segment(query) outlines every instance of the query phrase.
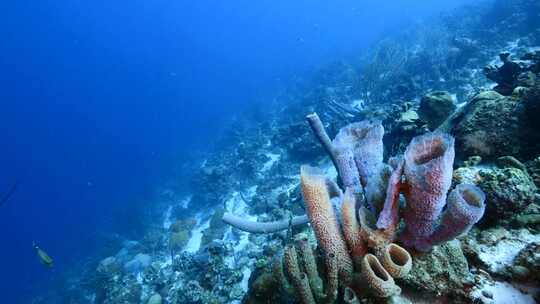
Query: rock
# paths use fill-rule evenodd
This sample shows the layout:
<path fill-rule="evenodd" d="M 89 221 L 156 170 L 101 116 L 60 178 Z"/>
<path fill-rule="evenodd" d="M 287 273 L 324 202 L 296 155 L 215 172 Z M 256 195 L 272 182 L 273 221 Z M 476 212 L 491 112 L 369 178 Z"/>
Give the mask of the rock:
<path fill-rule="evenodd" d="M 540 195 L 536 193 L 536 202 L 531 204 L 522 212 L 518 215 L 514 217 L 512 222 L 513 226 L 511 227 L 522 228 L 528 228 L 532 232 L 540 233 L 540 205 L 537 204 L 540 203 Z"/>
<path fill-rule="evenodd" d="M 531 227 L 540 225 L 540 214 L 521 214 L 517 216 L 516 215 L 515 222 L 516 226 L 519 227 Z"/>
<path fill-rule="evenodd" d="M 513 265 L 515 266 L 510 267 L 510 271 L 511 275 L 512 278 L 519 281 L 526 280 L 530 277 L 531 271 L 526 267 L 518 265 Z"/>
<path fill-rule="evenodd" d="M 423 97 L 420 102 L 420 106 L 418 112 L 420 119 L 427 122 L 429 130 L 434 130 L 440 125 L 453 113 L 456 108 L 456 106 L 452 97 L 448 92 L 442 91 L 438 91 L 427 94 Z"/>
<path fill-rule="evenodd" d="M 162 298 L 159 294 L 155 294 L 151 296 L 148 301 L 147 304 L 162 304 Z"/>
<path fill-rule="evenodd" d="M 97 271 L 99 275 L 106 277 L 112 277 L 117 274 L 121 271 L 121 267 L 116 258 L 114 257 L 108 257 L 100 261 L 96 270 Z"/>
<path fill-rule="evenodd" d="M 540 120 L 538 119 L 540 116 L 540 79 L 537 79 L 534 86 L 530 87 L 526 92 L 522 99 L 523 106 L 524 110 L 524 120 L 528 130 L 525 131 L 528 142 L 527 148 L 528 156 L 537 157 L 540 150 Z"/>
<path fill-rule="evenodd" d="M 137 273 L 143 270 L 150 265 L 151 261 L 151 257 L 149 255 L 145 254 L 139 253 L 133 259 L 128 262 L 124 264 L 124 270 L 127 272 L 133 273 Z"/>
<path fill-rule="evenodd" d="M 415 110 L 411 109 L 401 113 L 399 118 L 398 121 L 404 124 L 415 123 L 418 121 L 419 117 L 419 116 Z"/>
<path fill-rule="evenodd" d="M 431 253 L 415 256 L 413 257 L 414 263 L 411 271 L 406 277 L 401 280 L 404 284 L 420 292 L 425 292 L 439 296 L 449 295 L 459 293 L 463 288 L 463 280 L 468 276 L 469 270 L 467 261 L 462 251 L 460 244 L 457 240 L 454 240 L 439 246 L 435 246 Z"/>
<path fill-rule="evenodd" d="M 222 220 L 223 215 L 225 211 L 223 208 L 216 208 L 216 210 L 212 216 L 209 223 L 209 227 L 202 232 L 201 247 L 207 246 L 205 245 L 212 243 L 213 240 L 217 240 L 222 239 L 228 227 Z"/>
<path fill-rule="evenodd" d="M 531 294 L 517 288 L 513 285 L 507 282 L 501 281 L 493 281 L 493 280 L 483 278 L 470 291 L 468 301 L 465 303 L 483 303 L 487 304 L 510 303 L 530 304 L 535 303 L 535 301 Z M 449 302 L 454 304 L 454 301 Z"/>
<path fill-rule="evenodd" d="M 504 95 L 510 95 L 517 84 L 518 77 L 522 70 L 519 64 L 511 60 L 510 59 L 510 53 L 506 52 L 502 52 L 499 56 L 504 65 L 498 67 L 493 65 L 489 65 L 484 68 L 484 73 L 487 78 L 497 83 L 497 85 L 494 90 Z"/>
<path fill-rule="evenodd" d="M 485 159 L 493 159 L 502 155 L 516 156 L 521 152 L 522 140 L 522 126 L 521 116 L 522 111 L 518 101 L 508 97 L 504 97 L 496 92 L 489 91 L 476 95 L 467 106 L 467 110 L 462 113 L 461 117 L 455 119 L 451 133 L 453 133 L 456 139 L 456 154 L 466 156 L 471 156 L 475 155 L 480 156 Z"/>
<path fill-rule="evenodd" d="M 176 221 L 169 227 L 170 231 L 176 233 L 186 231 L 188 232 L 192 230 L 195 225 L 197 224 L 197 220 L 194 218 L 188 218 L 186 219 L 181 219 Z"/>
<path fill-rule="evenodd" d="M 290 124 L 283 127 L 277 128 L 276 133 L 272 139 L 273 144 L 286 148 L 288 156 L 295 160 L 310 161 L 318 158 L 325 154 L 321 146 L 313 136 L 308 126 L 304 123 L 297 123 L 293 124 Z"/>
<path fill-rule="evenodd" d="M 535 196 L 537 189 L 527 172 L 516 168 L 495 168 L 493 169 L 483 169 L 478 172 L 481 178 L 478 186 L 483 190 L 486 195 L 486 210 L 481 223 L 494 224 L 499 222 L 503 219 L 508 219 L 522 211 L 535 200 Z"/>
<path fill-rule="evenodd" d="M 482 290 L 482 295 L 487 298 L 492 299 L 493 297 L 493 293 L 489 290 Z"/>
<path fill-rule="evenodd" d="M 504 157 L 499 157 L 496 161 L 497 166 L 501 168 L 507 168 L 507 167 L 520 169 L 521 170 L 525 172 L 527 172 L 526 166 L 514 157 L 512 156 L 502 156 Z"/>
<path fill-rule="evenodd" d="M 244 298 L 244 302 L 248 304 L 273 303 L 283 303 L 284 298 L 281 294 L 281 290 L 282 288 L 281 283 L 276 281 L 276 276 L 271 271 L 267 270 L 262 270 L 264 271 L 254 272 L 251 276 L 249 282 L 249 287 L 248 292 Z M 289 294 L 291 300 L 294 299 L 294 294 Z"/>
<path fill-rule="evenodd" d="M 182 249 L 187 243 L 189 239 L 189 231 L 181 231 L 177 232 L 172 232 L 169 237 L 169 248 L 173 254 L 178 251 Z"/>
<path fill-rule="evenodd" d="M 536 243 L 540 242 L 540 235 L 530 233 L 527 229 L 514 229 L 510 230 L 500 227 L 485 230 L 480 233 L 476 230 L 472 231 L 466 236 L 462 240 L 463 249 L 467 256 L 469 261 L 475 264 L 475 266 L 488 272 L 492 275 L 496 275 L 500 277 L 507 277 L 511 276 L 513 271 L 521 271 L 513 266 L 519 265 L 517 257 L 532 243 Z"/>
<path fill-rule="evenodd" d="M 401 295 L 396 295 L 389 298 L 388 299 L 386 303 L 389 304 L 411 304 L 414 302 L 412 302 L 408 299 Z"/>
<path fill-rule="evenodd" d="M 515 98 L 522 98 L 526 96 L 529 90 L 528 88 L 520 86 L 519 86 L 515 88 L 512 93 L 511 96 Z"/>
<path fill-rule="evenodd" d="M 527 170 L 532 179 L 538 188 L 539 186 L 540 188 L 540 156 L 539 156 L 534 159 L 528 162 L 526 162 Z"/>
<path fill-rule="evenodd" d="M 482 158 L 479 156 L 470 156 L 468 159 L 463 162 L 464 166 L 467 167 L 473 167 L 478 165 L 482 162 Z"/>
<path fill-rule="evenodd" d="M 514 268 L 518 268 L 518 275 L 523 279 L 529 279 L 538 282 L 540 279 L 540 242 L 537 241 L 529 244 L 519 252 L 514 262 Z"/>
<path fill-rule="evenodd" d="M 113 303 L 135 303 L 133 304 L 141 303 L 142 285 L 137 280 L 135 276 L 123 276 L 121 277 L 112 279 L 114 280 L 101 281 L 97 285 L 96 297 L 94 303 L 112 304 Z M 75 303 L 84 303 L 82 302 L 76 301 Z"/>

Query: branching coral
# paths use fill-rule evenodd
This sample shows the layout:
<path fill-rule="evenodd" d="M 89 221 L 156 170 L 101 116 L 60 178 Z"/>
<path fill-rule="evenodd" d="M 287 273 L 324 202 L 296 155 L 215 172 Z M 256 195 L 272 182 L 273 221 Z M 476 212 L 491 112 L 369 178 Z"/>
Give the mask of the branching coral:
<path fill-rule="evenodd" d="M 391 158 L 388 165 L 384 163 L 382 137 L 385 131 L 379 121 L 365 121 L 349 125 L 341 129 L 333 141 L 328 135 L 316 113 L 308 115 L 307 119 L 316 136 L 329 154 L 338 172 L 342 190 L 333 182 L 327 179 L 321 170 L 307 166 L 301 166 L 300 182 L 308 218 L 316 237 L 320 254 L 318 260 L 306 239 L 297 243 L 296 247 L 290 244 L 286 247 L 283 262 L 287 274 L 282 285 L 288 287 L 290 281 L 302 303 L 334 303 L 339 294 L 345 303 L 358 303 L 358 299 L 369 294 L 376 297 L 391 297 L 401 292 L 394 279 L 402 278 L 412 269 L 412 258 L 407 250 L 394 243 L 398 241 L 411 249 L 428 252 L 434 246 L 452 239 L 467 231 L 482 217 L 485 207 L 485 197 L 481 190 L 471 185 L 460 184 L 448 195 L 448 207 L 442 212 L 447 202 L 447 194 L 451 187 L 452 169 L 454 158 L 454 140 L 450 135 L 434 132 L 413 138 L 402 157 Z M 277 231 L 285 228 L 285 221 L 266 224 L 274 229 L 254 229 L 251 224 L 227 214 L 224 220 L 243 230 L 255 232 Z M 406 204 L 400 215 L 400 194 L 404 194 Z M 325 266 L 324 278 L 318 275 L 317 264 Z M 398 231 L 401 216 L 405 221 L 404 231 Z M 295 218 L 289 225 L 303 223 L 304 218 Z"/>

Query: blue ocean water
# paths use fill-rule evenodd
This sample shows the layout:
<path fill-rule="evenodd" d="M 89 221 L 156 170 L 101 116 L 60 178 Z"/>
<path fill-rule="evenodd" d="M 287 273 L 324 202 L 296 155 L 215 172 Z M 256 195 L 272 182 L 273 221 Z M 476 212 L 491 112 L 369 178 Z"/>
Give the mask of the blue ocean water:
<path fill-rule="evenodd" d="M 352 1 L 157 1 L 60 1 L 13 1 L 0 3 L 0 103 L 0 132 L 3 143 L 0 152 L 0 193 L 6 192 L 18 181 L 18 188 L 0 209 L 0 291 L 3 303 L 27 303 L 29 296 L 45 293 L 75 265 L 103 248 L 108 235 L 137 233 L 137 213 L 132 211 L 151 206 L 155 188 L 177 174 L 182 163 L 206 151 L 231 119 L 249 107 L 265 108 L 267 98 L 289 82 L 328 62 L 357 55 L 372 42 L 388 32 L 469 1 Z M 55 259 L 55 268 L 49 269 L 40 264 L 32 247 L 34 240 Z"/>

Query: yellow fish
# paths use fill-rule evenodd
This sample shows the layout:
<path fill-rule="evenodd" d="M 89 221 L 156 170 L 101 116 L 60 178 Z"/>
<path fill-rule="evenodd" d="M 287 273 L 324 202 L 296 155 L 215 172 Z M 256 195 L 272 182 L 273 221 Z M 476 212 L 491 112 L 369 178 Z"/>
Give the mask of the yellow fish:
<path fill-rule="evenodd" d="M 33 245 L 34 248 L 39 259 L 42 264 L 49 267 L 53 267 L 53 259 L 34 242 Z"/>

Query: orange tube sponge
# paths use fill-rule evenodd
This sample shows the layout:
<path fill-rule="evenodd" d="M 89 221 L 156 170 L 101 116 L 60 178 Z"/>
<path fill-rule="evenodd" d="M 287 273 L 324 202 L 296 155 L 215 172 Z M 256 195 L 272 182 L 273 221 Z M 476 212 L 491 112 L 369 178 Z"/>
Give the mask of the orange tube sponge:
<path fill-rule="evenodd" d="M 367 252 L 367 244 L 362 238 L 360 232 L 360 225 L 356 217 L 356 201 L 351 189 L 347 187 L 342 204 L 342 226 L 343 234 L 349 249 L 353 262 L 358 271 L 363 257 Z"/>
<path fill-rule="evenodd" d="M 306 274 L 300 271 L 297 255 L 294 245 L 289 245 L 285 248 L 284 255 L 284 261 L 287 272 L 292 283 L 302 304 L 314 304 L 316 303 L 309 284 L 309 280 Z"/>
<path fill-rule="evenodd" d="M 307 213 L 316 236 L 319 245 L 326 254 L 332 253 L 336 255 L 341 280 L 346 285 L 351 281 L 353 269 L 352 261 L 348 253 L 347 247 L 341 233 L 333 206 L 332 206 L 326 184 L 326 179 L 322 171 L 316 168 L 305 165 L 301 167 L 301 186 Z"/>
<path fill-rule="evenodd" d="M 339 282 L 339 277 L 338 270 L 339 272 L 338 257 L 333 253 L 329 253 L 325 255 L 326 273 L 326 294 L 325 303 L 335 303 L 338 294 Z"/>
<path fill-rule="evenodd" d="M 393 243 L 387 246 L 384 251 L 380 259 L 385 269 L 393 278 L 401 278 L 408 274 L 412 267 L 412 258 L 408 251 L 401 247 Z"/>
<path fill-rule="evenodd" d="M 362 269 L 362 275 L 364 280 L 370 291 L 373 295 L 377 297 L 386 298 L 391 296 L 401 294 L 401 288 L 395 284 L 395 282 L 392 277 L 385 269 L 374 255 L 368 254 L 363 258 Z"/>
<path fill-rule="evenodd" d="M 307 238 L 303 238 L 297 241 L 298 251 L 303 262 L 304 269 L 308 277 L 311 288 L 316 300 L 324 299 L 323 282 L 318 272 L 317 263 L 312 249 Z"/>
<path fill-rule="evenodd" d="M 275 258 L 272 265 L 272 272 L 274 281 L 277 282 L 282 289 L 283 292 L 289 294 L 293 294 L 293 287 L 291 286 L 283 268 L 284 266 L 284 256 L 280 256 Z"/>

